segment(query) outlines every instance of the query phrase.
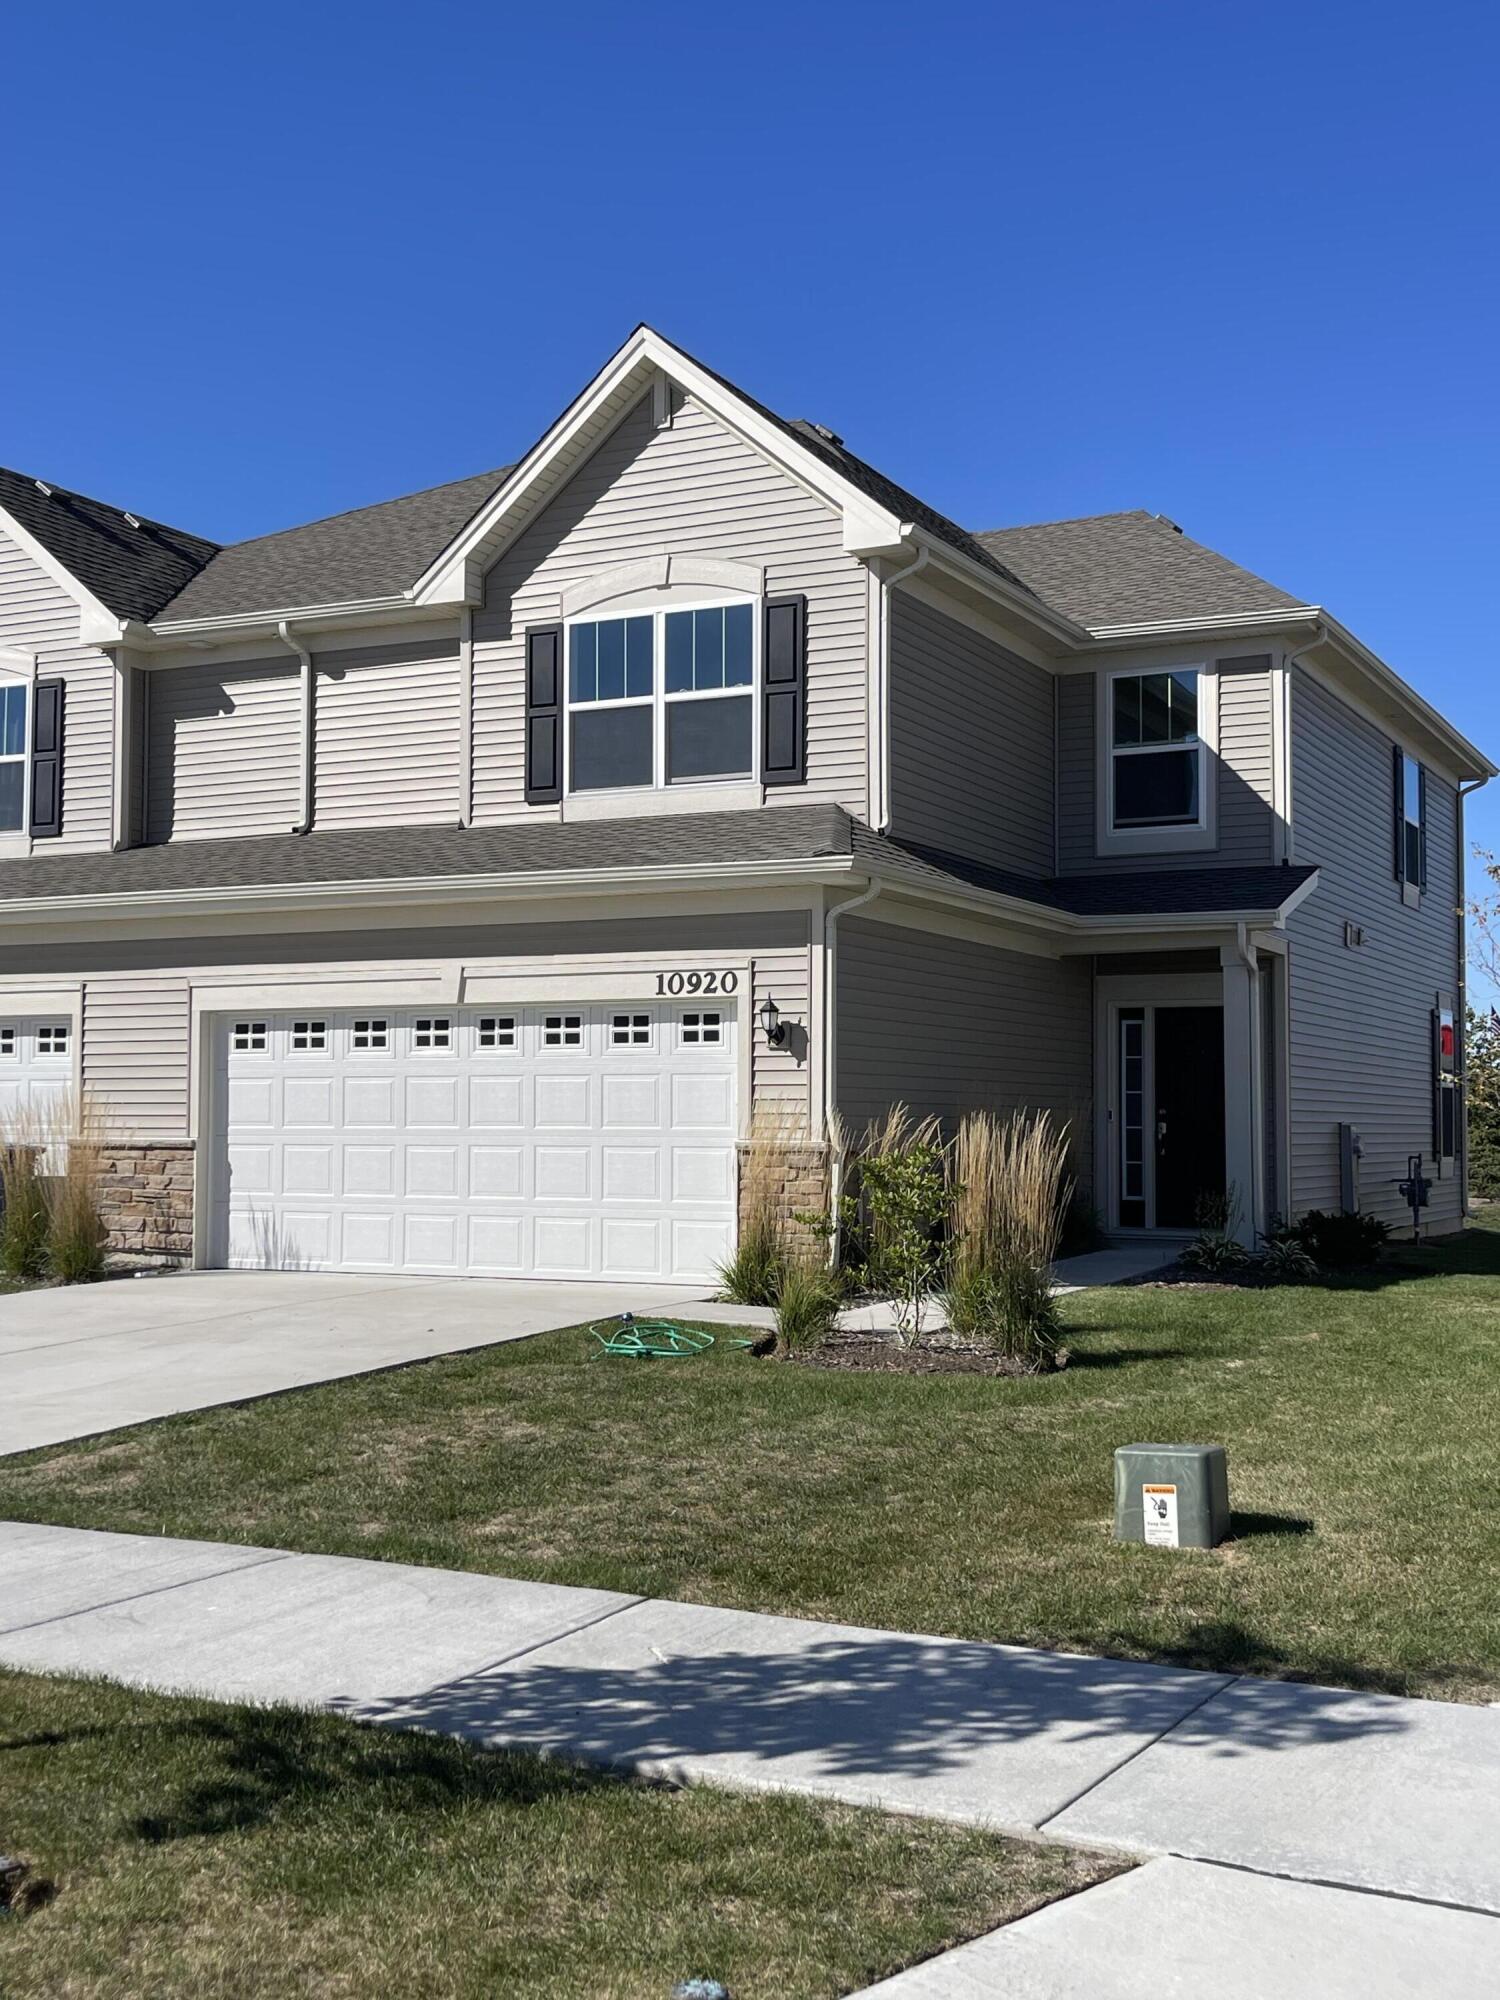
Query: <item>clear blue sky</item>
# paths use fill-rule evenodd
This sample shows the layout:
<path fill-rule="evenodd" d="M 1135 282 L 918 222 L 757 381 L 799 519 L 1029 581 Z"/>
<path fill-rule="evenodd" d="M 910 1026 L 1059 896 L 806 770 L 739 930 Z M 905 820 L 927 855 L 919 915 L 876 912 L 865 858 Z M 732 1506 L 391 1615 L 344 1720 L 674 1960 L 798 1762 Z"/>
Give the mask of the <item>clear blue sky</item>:
<path fill-rule="evenodd" d="M 507 462 L 529 443 L 637 321 L 645 318 L 782 412 L 826 421 L 864 455 L 972 528 L 1146 505 L 1291 590 L 1325 603 L 1491 753 L 1500 752 L 1500 708 L 1490 616 L 1500 558 L 1500 183 L 1496 142 L 1500 23 L 1492 7 L 1309 4 L 1011 5 L 449 5 L 166 6 L 24 8 L 7 23 L 2 461 L 227 540 Z M 1475 835 L 1500 847 L 1500 782 L 1470 808 Z"/>

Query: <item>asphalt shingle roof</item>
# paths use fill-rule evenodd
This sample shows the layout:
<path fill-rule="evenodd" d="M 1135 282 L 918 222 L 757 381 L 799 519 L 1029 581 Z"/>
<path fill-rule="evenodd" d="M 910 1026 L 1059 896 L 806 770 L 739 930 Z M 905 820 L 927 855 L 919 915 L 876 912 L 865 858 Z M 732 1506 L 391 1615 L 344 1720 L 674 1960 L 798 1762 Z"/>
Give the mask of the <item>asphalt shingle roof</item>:
<path fill-rule="evenodd" d="M 504 480 L 511 468 L 505 467 L 225 547 L 161 611 L 163 620 L 206 618 L 394 596 L 408 588 Z"/>
<path fill-rule="evenodd" d="M 134 527 L 122 509 L 48 483 L 48 491 L 32 476 L 0 467 L 0 506 L 61 562 L 72 576 L 120 619 L 148 620 L 219 551 L 216 543 L 137 515 Z"/>
<path fill-rule="evenodd" d="M 1138 510 L 983 532 L 976 538 L 1054 608 L 1086 627 L 1296 608 L 1303 602 L 1195 541 L 1161 516 Z"/>
<path fill-rule="evenodd" d="M 848 857 L 858 866 L 914 888 L 974 887 L 1060 911 L 1100 916 L 1274 910 L 1315 871 L 1308 867 L 1210 868 L 1041 879 L 1014 874 L 879 836 L 834 805 L 811 805 L 755 811 L 484 828 L 390 827 L 177 842 L 104 854 L 41 856 L 0 863 L 0 903 L 195 890 L 422 880 L 593 869 L 692 868 L 723 862 L 771 863 Z"/>

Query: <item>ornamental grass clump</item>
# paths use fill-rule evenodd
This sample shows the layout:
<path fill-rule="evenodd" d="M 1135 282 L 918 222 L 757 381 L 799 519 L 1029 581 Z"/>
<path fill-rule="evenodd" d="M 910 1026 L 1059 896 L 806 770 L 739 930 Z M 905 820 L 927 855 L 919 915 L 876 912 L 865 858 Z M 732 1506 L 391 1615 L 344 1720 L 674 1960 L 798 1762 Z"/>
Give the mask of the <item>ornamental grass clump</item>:
<path fill-rule="evenodd" d="M 0 1260 L 0 1268 L 9 1279 L 34 1283 L 48 1275 L 49 1216 L 41 1169 L 48 1139 L 41 1119 L 28 1107 L 13 1113 L 0 1132 Z"/>
<path fill-rule="evenodd" d="M 1067 1131 L 1055 1125 L 1049 1113 L 1018 1112 L 1007 1118 L 982 1110 L 962 1119 L 952 1150 L 953 1228 L 945 1302 L 952 1331 L 992 1348 L 1009 1371 L 1042 1372 L 1058 1365 L 1059 1322 L 1053 1291 L 1053 1264 L 1071 1190 L 1067 1175 Z"/>
<path fill-rule="evenodd" d="M 820 1257 L 810 1252 L 792 1257 L 783 1272 L 775 1302 L 777 1352 L 794 1355 L 819 1348 L 834 1330 L 844 1291 L 837 1276 Z"/>
<path fill-rule="evenodd" d="M 88 1282 L 104 1275 L 107 1238 L 100 1202 L 102 1123 L 87 1093 L 78 1100 L 75 1117 L 64 1107 L 56 1122 L 50 1152 L 59 1159 L 60 1171 L 48 1185 L 48 1265 L 52 1276 L 66 1284 Z"/>

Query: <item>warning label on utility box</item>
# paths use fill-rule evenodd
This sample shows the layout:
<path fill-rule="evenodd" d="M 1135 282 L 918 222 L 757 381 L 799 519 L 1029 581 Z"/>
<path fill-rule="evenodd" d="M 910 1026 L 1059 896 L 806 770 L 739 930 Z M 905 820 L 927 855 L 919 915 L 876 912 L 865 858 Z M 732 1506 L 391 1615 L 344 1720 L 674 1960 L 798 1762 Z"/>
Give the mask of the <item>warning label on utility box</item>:
<path fill-rule="evenodd" d="M 1145 1544 L 1176 1548 L 1179 1544 L 1177 1489 L 1176 1484 L 1144 1484 L 1142 1491 Z"/>

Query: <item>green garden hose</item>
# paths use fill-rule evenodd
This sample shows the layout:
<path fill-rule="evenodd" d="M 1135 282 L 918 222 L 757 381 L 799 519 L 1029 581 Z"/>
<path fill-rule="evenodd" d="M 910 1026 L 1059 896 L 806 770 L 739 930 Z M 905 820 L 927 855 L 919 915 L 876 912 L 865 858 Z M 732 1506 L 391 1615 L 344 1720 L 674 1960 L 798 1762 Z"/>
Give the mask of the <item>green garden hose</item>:
<path fill-rule="evenodd" d="M 680 1358 L 701 1355 L 715 1344 L 715 1336 L 705 1331 L 686 1328 L 665 1320 L 639 1319 L 627 1311 L 616 1320 L 592 1325 L 589 1333 L 606 1356 L 631 1358 Z M 748 1349 L 756 1343 L 751 1340 L 736 1338 L 727 1344 Z"/>

